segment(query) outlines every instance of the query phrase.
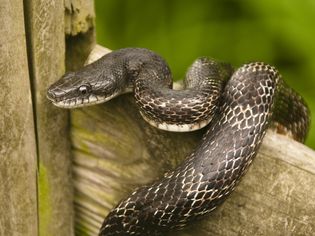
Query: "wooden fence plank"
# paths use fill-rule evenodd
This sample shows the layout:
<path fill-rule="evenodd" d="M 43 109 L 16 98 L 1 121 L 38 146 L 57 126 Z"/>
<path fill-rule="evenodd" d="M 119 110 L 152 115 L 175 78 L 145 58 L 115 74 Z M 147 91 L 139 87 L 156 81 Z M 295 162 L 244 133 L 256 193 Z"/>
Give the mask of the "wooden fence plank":
<path fill-rule="evenodd" d="M 18 0 L 3 0 L 0 5 L 0 79 L 1 83 L 0 102 L 1 115 L 0 116 L 0 235 L 25 236 L 36 236 L 38 231 L 37 214 L 37 192 L 36 185 L 37 171 L 36 148 L 35 134 L 29 75 L 27 57 L 25 34 L 23 10 L 23 2 Z"/>
<path fill-rule="evenodd" d="M 26 5 L 25 14 L 29 43 L 29 57 L 30 61 L 33 86 L 36 90 L 35 95 L 36 102 L 35 106 L 38 143 L 39 179 L 38 178 L 39 200 L 39 234 L 43 236 L 69 236 L 73 235 L 73 193 L 71 175 L 71 162 L 68 120 L 68 112 L 54 107 L 46 98 L 46 91 L 49 85 L 55 81 L 64 73 L 65 63 L 65 37 L 64 20 L 65 14 L 64 1 L 60 0 L 55 1 L 45 0 L 30 0 L 25 2 Z"/>

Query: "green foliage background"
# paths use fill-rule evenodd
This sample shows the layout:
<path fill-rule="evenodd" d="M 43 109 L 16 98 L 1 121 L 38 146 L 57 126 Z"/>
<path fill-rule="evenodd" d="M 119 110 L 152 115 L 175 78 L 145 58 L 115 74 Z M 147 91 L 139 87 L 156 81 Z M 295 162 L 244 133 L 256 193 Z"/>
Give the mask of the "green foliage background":
<path fill-rule="evenodd" d="M 208 56 L 232 63 L 236 67 L 251 61 L 264 61 L 277 67 L 288 84 L 304 96 L 313 114 L 315 114 L 315 20 L 315 0 L 294 1 L 282 0 L 275 1 L 271 0 L 258 1 L 246 0 L 196 0 L 192 1 L 172 0 L 147 1 L 142 0 L 95 0 L 97 35 L 97 42 L 113 50 L 125 47 L 144 47 L 149 48 L 163 56 L 170 65 L 175 79 L 183 78 L 186 69 L 198 56 Z M 308 145 L 315 149 L 315 122 L 312 122 L 312 127 L 307 140 Z"/>

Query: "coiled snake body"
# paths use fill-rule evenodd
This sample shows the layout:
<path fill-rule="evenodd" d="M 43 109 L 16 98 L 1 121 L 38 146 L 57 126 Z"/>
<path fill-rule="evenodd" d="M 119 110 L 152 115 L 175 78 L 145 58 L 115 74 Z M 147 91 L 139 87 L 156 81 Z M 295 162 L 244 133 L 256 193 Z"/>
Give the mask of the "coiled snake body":
<path fill-rule="evenodd" d="M 115 51 L 76 72 L 69 72 L 48 89 L 47 97 L 57 106 L 71 108 L 104 102 L 124 92 L 133 91 L 142 116 L 147 121 L 158 128 L 173 131 L 188 131 L 198 129 L 207 125 L 207 131 L 195 151 L 188 156 L 182 164 L 159 180 L 149 185 L 138 188 L 114 208 L 105 219 L 100 231 L 100 235 L 159 235 L 173 228 L 181 228 L 191 221 L 213 210 L 228 197 L 240 180 L 255 156 L 268 127 L 272 127 L 288 133 L 299 141 L 304 141 L 309 125 L 309 111 L 301 97 L 285 85 L 276 69 L 264 63 L 252 63 L 242 66 L 234 72 L 229 65 L 205 58 L 197 59 L 187 72 L 185 81 L 186 89 L 178 91 L 171 90 L 172 82 L 170 70 L 162 58 L 147 49 L 129 48 Z"/>

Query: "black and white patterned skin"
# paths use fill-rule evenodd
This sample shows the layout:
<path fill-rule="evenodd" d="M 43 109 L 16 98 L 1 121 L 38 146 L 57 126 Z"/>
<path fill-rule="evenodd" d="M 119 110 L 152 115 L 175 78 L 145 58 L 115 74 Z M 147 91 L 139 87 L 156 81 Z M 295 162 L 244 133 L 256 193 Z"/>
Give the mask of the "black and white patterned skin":
<path fill-rule="evenodd" d="M 93 97 L 93 103 L 103 102 L 133 88 L 136 100 L 142 115 L 148 122 L 156 127 L 172 131 L 187 131 L 200 128 L 208 124 L 206 132 L 197 148 L 174 170 L 166 173 L 164 177 L 149 185 L 138 188 L 115 207 L 105 219 L 100 231 L 100 236 L 119 235 L 161 235 L 172 229 L 177 229 L 213 210 L 223 202 L 235 188 L 253 160 L 267 130 L 272 122 L 273 128 L 290 133 L 297 141 L 303 141 L 307 133 L 310 120 L 308 109 L 301 97 L 285 85 L 276 69 L 264 63 L 250 63 L 239 68 L 231 75 L 232 69 L 226 64 L 203 58 L 197 60 L 188 71 L 186 77 L 187 89 L 182 91 L 171 90 L 171 76 L 168 66 L 161 58 L 149 50 L 130 48 L 116 51 L 105 56 L 98 61 L 76 72 L 66 75 L 48 89 L 48 96 L 56 105 L 70 108 L 88 104 L 89 96 Z M 107 84 L 106 93 L 94 88 L 93 84 Z"/>

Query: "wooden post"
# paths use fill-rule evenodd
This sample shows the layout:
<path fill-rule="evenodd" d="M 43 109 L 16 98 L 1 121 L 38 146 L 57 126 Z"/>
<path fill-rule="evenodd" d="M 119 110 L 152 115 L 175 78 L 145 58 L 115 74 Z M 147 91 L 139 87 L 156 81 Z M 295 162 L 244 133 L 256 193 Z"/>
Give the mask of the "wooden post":
<path fill-rule="evenodd" d="M 64 73 L 65 61 L 64 7 L 63 1 L 59 0 L 55 1 L 45 0 L 31 0 L 25 2 L 25 15 L 27 30 L 29 60 L 31 80 L 33 84 L 33 93 L 36 119 L 35 120 L 37 136 L 38 164 L 39 169 L 38 186 L 38 204 L 39 226 L 39 235 L 45 236 L 64 235 L 64 236 L 73 235 L 72 190 L 71 172 L 70 145 L 68 133 L 68 115 L 67 111 L 58 109 L 46 100 L 46 92 L 49 85 L 55 81 Z"/>
<path fill-rule="evenodd" d="M 0 78 L 1 83 L 0 102 L 1 115 L 0 116 L 0 235 L 28 236 L 37 235 L 37 200 L 36 179 L 37 163 L 35 134 L 28 65 L 27 56 L 24 24 L 23 7 L 22 1 L 16 0 L 3 0 L 0 5 Z"/>
<path fill-rule="evenodd" d="M 159 130 L 147 124 L 141 117 L 136 106 L 132 95 L 123 95 L 105 104 L 73 110 L 71 114 L 71 133 L 74 150 L 74 161 L 73 166 L 74 176 L 76 223 L 75 227 L 78 235 L 96 235 L 105 216 L 117 203 L 121 199 L 126 196 L 136 187 L 152 181 L 181 162 L 186 156 L 198 143 L 203 131 L 188 133 L 173 133 Z M 169 234 L 182 236 L 229 235 L 312 235 L 315 231 L 315 188 L 311 188 L 315 180 L 315 152 L 307 147 L 284 136 L 269 132 L 265 138 L 262 146 L 250 169 L 232 195 L 220 208 L 216 210 L 205 219 L 182 231 Z M 95 60 L 109 51 L 97 45 L 91 56 L 90 62 Z"/>
<path fill-rule="evenodd" d="M 93 1 L 68 0 L 64 1 L 36 0 L 19 1 L 15 0 L 10 1 L 4 0 L 0 5 L 0 21 L 1 25 L 0 46 L 1 57 L 0 62 L 1 87 L 0 100 L 1 113 L 0 120 L 0 218 L 0 235 L 46 236 L 53 235 L 69 236 L 74 235 L 73 198 L 70 139 L 69 132 L 69 120 L 68 111 L 55 108 L 46 98 L 46 91 L 49 85 L 58 79 L 65 71 L 65 34 L 75 35 L 89 31 L 89 43 L 94 42 L 94 33 L 92 28 L 94 24 L 94 14 Z M 85 50 L 90 50 L 85 44 Z"/>

